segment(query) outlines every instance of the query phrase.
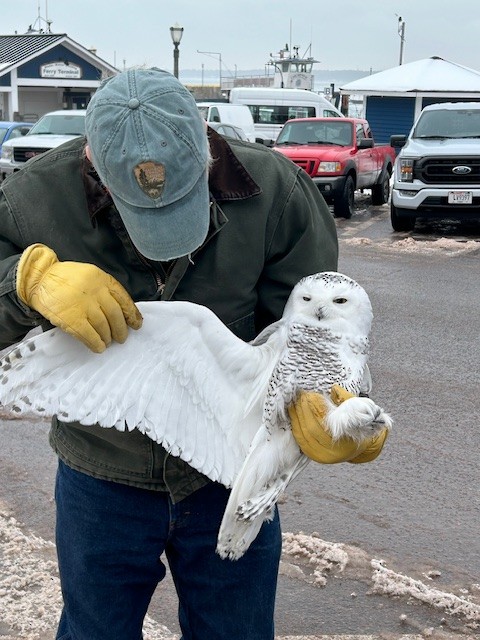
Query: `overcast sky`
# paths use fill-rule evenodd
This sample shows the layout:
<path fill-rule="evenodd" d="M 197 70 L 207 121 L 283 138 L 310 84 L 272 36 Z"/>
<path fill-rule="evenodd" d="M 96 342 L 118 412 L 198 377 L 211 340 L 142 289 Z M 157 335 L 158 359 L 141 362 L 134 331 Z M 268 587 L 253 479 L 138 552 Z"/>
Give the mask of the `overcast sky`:
<path fill-rule="evenodd" d="M 399 15 L 405 22 L 404 64 L 435 55 L 480 71 L 480 0 L 314 0 L 308 3 L 295 0 L 0 0 L 0 34 L 25 33 L 30 25 L 45 28 L 45 23 L 37 20 L 38 16 L 52 20 L 52 33 L 64 33 L 85 47 L 96 47 L 98 56 L 120 68 L 137 65 L 157 66 L 173 71 L 173 48 L 169 28 L 176 23 L 185 28 L 180 47 L 180 69 L 218 69 L 221 54 L 223 76 L 244 69 L 263 69 L 271 53 L 278 52 L 286 43 L 300 46 L 300 54 L 304 54 L 311 43 L 311 54 L 321 63 L 315 67 L 320 70 L 348 69 L 377 71 L 398 66 L 400 54 Z M 210 52 L 214 55 L 199 54 L 197 50 Z"/>

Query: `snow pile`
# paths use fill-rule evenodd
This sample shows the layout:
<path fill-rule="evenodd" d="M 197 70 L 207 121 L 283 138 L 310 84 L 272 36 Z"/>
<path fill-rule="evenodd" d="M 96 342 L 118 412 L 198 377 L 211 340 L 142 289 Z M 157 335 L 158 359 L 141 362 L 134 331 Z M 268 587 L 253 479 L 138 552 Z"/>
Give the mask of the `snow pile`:
<path fill-rule="evenodd" d="M 282 535 L 283 543 L 283 554 L 306 563 L 307 567 L 307 573 L 305 574 L 300 567 L 296 567 L 297 572 L 300 571 L 306 580 L 320 586 L 325 586 L 326 582 L 326 575 L 334 569 L 341 571 L 346 567 L 349 557 L 345 549 L 343 544 L 324 541 L 315 533 L 309 536 L 300 532 L 296 534 L 290 533 L 285 533 Z M 282 573 L 288 573 L 289 571 L 285 569 Z"/>
<path fill-rule="evenodd" d="M 21 530 L 18 522 L 5 511 L 0 510 L 0 560 L 2 567 L 0 578 L 0 599 L 2 603 L 2 622 L 21 635 L 24 640 L 35 640 L 39 635 L 51 631 L 58 619 L 61 606 L 61 599 L 55 554 L 55 544 L 33 535 L 25 535 Z"/>
<path fill-rule="evenodd" d="M 430 587 L 422 582 L 386 568 L 382 561 L 369 558 L 367 553 L 361 549 L 345 544 L 329 542 L 321 539 L 317 533 L 309 535 L 302 533 L 283 533 L 283 553 L 281 574 L 303 580 L 321 588 L 326 585 L 327 577 L 337 571 L 341 572 L 347 567 L 354 569 L 356 578 L 374 583 L 370 593 L 382 595 L 410 597 L 450 614 L 462 617 L 470 628 L 480 628 L 480 605 L 468 599 Z M 441 572 L 431 571 L 428 578 L 437 577 Z M 474 584 L 471 589 L 474 593 L 478 585 Z"/>
<path fill-rule="evenodd" d="M 379 594 L 384 594 L 396 596 L 408 596 L 416 599 L 452 615 L 458 615 L 475 624 L 473 626 L 477 627 L 480 622 L 480 606 L 466 599 L 431 587 L 419 581 L 388 569 L 379 560 L 372 560 L 371 565 L 374 570 L 372 578 L 374 583 L 373 592 Z"/>
<path fill-rule="evenodd" d="M 416 240 L 410 236 L 390 244 L 393 249 L 399 249 L 408 252 L 413 252 L 432 253 L 438 250 L 445 251 L 452 255 L 468 252 L 476 249 L 480 249 L 480 245 L 477 241 L 471 240 L 462 242 L 449 238 L 440 238 L 434 241 L 428 242 L 420 240 Z"/>
<path fill-rule="evenodd" d="M 400 251 L 406 253 L 413 253 L 432 254 L 440 251 L 452 256 L 472 252 L 480 249 L 480 243 L 474 240 L 460 241 L 453 239 L 443 237 L 433 241 L 417 240 L 410 236 L 397 241 L 383 240 L 385 241 L 375 241 L 364 237 L 346 238 L 340 239 L 346 244 L 358 246 L 358 245 L 373 246 L 384 249 Z"/>

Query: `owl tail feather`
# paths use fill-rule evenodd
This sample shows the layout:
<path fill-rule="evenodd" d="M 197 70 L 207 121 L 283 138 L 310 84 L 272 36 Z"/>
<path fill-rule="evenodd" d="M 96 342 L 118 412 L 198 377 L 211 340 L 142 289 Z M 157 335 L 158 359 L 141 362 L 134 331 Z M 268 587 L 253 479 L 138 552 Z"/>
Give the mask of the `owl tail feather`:
<path fill-rule="evenodd" d="M 275 502 L 289 483 L 305 465 L 309 461 L 300 451 L 293 438 L 290 429 L 281 429 L 270 435 L 263 426 L 254 438 L 250 450 L 234 483 L 220 528 L 217 545 L 217 552 L 221 557 L 236 560 L 244 554 L 255 539 L 264 521 L 273 519 Z"/>

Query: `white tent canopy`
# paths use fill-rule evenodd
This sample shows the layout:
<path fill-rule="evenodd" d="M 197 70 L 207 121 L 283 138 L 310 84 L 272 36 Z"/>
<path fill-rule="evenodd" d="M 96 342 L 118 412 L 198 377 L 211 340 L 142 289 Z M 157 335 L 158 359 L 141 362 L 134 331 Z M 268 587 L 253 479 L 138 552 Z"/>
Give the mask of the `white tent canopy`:
<path fill-rule="evenodd" d="M 418 93 L 427 94 L 431 93 L 454 94 L 471 94 L 480 93 L 480 72 L 443 59 L 437 56 L 429 58 L 401 65 L 394 68 L 361 78 L 347 84 L 340 88 L 341 94 L 383 95 L 410 95 Z"/>

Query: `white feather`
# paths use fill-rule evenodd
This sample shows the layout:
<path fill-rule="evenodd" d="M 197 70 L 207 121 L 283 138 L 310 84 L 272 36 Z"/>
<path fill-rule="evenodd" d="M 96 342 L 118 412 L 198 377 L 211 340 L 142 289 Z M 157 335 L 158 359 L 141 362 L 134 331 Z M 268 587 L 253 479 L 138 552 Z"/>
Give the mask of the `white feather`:
<path fill-rule="evenodd" d="M 0 403 L 19 412 L 32 412 L 42 415 L 57 414 L 63 422 L 78 421 L 86 425 L 96 424 L 130 430 L 136 428 L 213 479 L 230 486 L 244 459 L 246 451 L 259 425 L 258 416 L 244 417 L 245 402 L 252 390 L 268 384 L 268 377 L 275 363 L 275 353 L 267 346 L 259 349 L 239 340 L 208 308 L 188 302 L 139 302 L 138 306 L 144 318 L 142 329 L 130 332 L 125 344 L 112 343 L 103 354 L 94 354 L 73 338 L 57 329 L 32 337 L 15 347 L 0 363 Z"/>

